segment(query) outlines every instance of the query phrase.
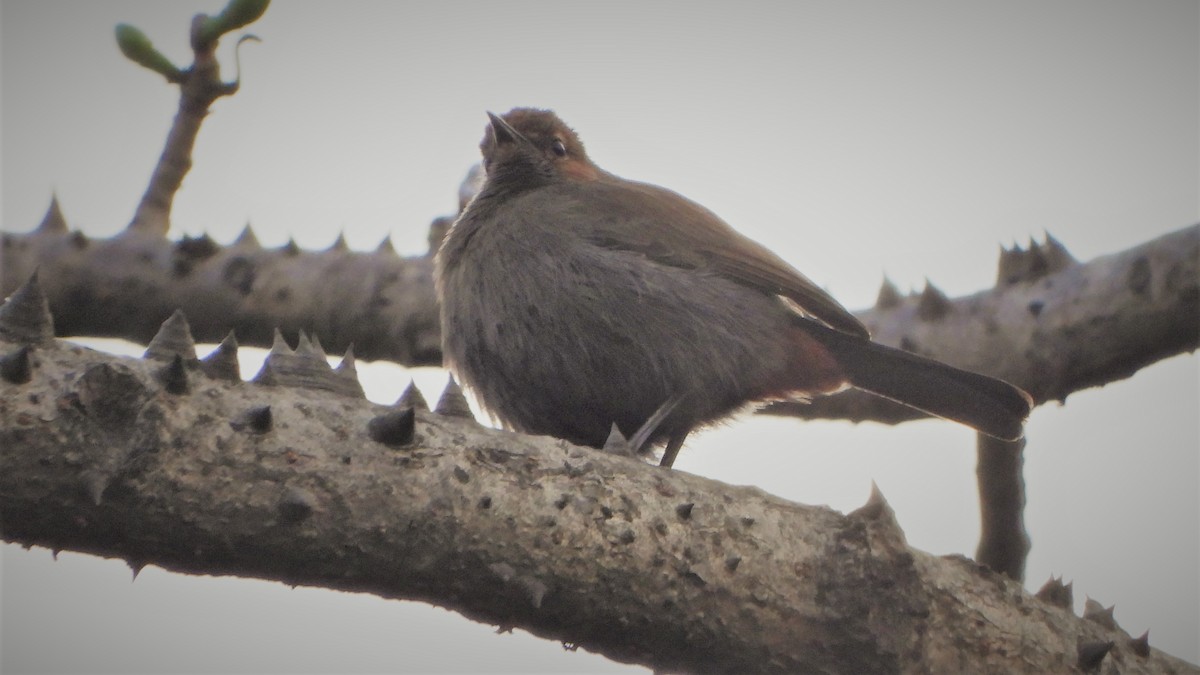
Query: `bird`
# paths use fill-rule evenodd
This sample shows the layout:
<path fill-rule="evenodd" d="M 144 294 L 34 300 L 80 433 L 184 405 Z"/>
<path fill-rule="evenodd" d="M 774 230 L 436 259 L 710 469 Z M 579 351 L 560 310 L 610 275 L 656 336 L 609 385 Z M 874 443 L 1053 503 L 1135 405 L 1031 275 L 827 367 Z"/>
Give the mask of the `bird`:
<path fill-rule="evenodd" d="M 518 107 L 501 116 L 491 113 L 480 147 L 485 180 L 449 230 L 435 256 L 435 288 L 439 304 L 445 363 L 489 413 L 509 429 L 603 449 L 614 427 L 622 434 L 638 430 L 640 454 L 665 444 L 660 466 L 671 467 L 690 432 L 730 417 L 750 404 L 780 400 L 805 400 L 855 387 L 1005 440 L 1020 439 L 1032 402 L 1027 393 L 1008 383 L 871 341 L 867 328 L 831 295 L 766 247 L 738 232 L 710 210 L 666 188 L 622 178 L 600 168 L 589 157 L 579 136 L 551 110 Z"/>

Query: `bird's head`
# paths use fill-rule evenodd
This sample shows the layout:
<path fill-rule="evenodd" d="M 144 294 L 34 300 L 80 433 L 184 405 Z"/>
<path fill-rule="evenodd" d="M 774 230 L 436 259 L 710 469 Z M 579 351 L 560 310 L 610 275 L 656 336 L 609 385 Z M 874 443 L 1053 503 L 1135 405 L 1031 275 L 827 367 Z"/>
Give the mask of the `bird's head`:
<path fill-rule="evenodd" d="M 490 123 L 480 146 L 483 159 L 483 166 L 489 180 L 538 184 L 559 180 L 588 181 L 597 179 L 601 172 L 590 160 L 578 135 L 551 111 L 531 108 L 516 108 L 501 116 L 488 112 Z"/>

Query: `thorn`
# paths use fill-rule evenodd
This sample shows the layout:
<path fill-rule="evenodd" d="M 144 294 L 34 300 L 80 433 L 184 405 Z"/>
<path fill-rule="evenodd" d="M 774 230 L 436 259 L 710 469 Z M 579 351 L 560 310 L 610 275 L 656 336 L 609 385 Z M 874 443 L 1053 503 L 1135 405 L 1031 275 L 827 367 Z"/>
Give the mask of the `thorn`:
<path fill-rule="evenodd" d="M 686 502 L 678 505 L 675 509 L 675 511 L 680 520 L 690 520 L 695 504 L 692 502 Z"/>
<path fill-rule="evenodd" d="M 319 337 L 316 332 L 312 332 L 310 337 L 311 339 L 311 345 L 315 356 L 320 360 L 328 363 L 328 356 L 324 349 Z"/>
<path fill-rule="evenodd" d="M 900 305 L 903 299 L 899 290 L 891 280 L 885 276 L 878 293 L 875 305 L 876 309 L 889 309 Z"/>
<path fill-rule="evenodd" d="M 163 383 L 165 390 L 169 393 L 176 395 L 182 395 L 188 393 L 189 389 L 188 376 L 182 355 L 176 354 L 171 362 L 158 371 L 159 380 Z"/>
<path fill-rule="evenodd" d="M 55 549 L 51 549 L 51 554 L 54 561 L 58 561 L 58 556 L 61 552 L 61 549 L 53 548 Z"/>
<path fill-rule="evenodd" d="M 996 286 L 1001 287 L 1024 282 L 1030 282 L 1070 267 L 1078 263 L 1061 243 L 1046 231 L 1044 243 L 1040 244 L 1031 238 L 1028 250 L 1022 250 L 1020 246 L 1014 244 L 1012 249 L 1002 249 L 999 260 Z"/>
<path fill-rule="evenodd" d="M 273 426 L 273 414 L 270 405 L 251 407 L 236 420 L 230 422 L 230 426 L 237 431 L 246 430 L 256 434 L 264 434 L 272 430 Z"/>
<path fill-rule="evenodd" d="M 1070 611 L 1073 605 L 1073 583 L 1064 584 L 1061 577 L 1057 577 L 1051 576 L 1049 580 L 1038 590 L 1035 597 L 1049 604 Z"/>
<path fill-rule="evenodd" d="M 1098 670 L 1098 669 L 1105 657 L 1115 644 L 1111 641 L 1084 642 L 1077 647 L 1077 664 L 1080 669 L 1086 672 Z"/>
<path fill-rule="evenodd" d="M 37 344 L 47 342 L 54 338 L 54 326 L 47 299 L 41 288 L 36 269 L 27 280 L 11 294 L 0 307 L 0 335 L 20 344 Z"/>
<path fill-rule="evenodd" d="M 311 356 L 314 352 L 313 344 L 304 330 L 300 330 L 298 336 L 298 344 L 294 351 L 295 354 L 301 356 Z"/>
<path fill-rule="evenodd" d="M 317 500 L 312 493 L 302 488 L 294 487 L 288 487 L 284 492 L 278 505 L 278 512 L 281 522 L 287 524 L 294 524 L 306 519 L 312 514 Z"/>
<path fill-rule="evenodd" d="M 131 583 L 135 582 L 140 573 L 147 563 L 135 560 L 131 558 L 125 561 L 132 573 Z"/>
<path fill-rule="evenodd" d="M 262 248 L 258 238 L 254 232 L 250 223 L 248 222 L 231 246 L 235 248 L 249 249 L 253 249 L 257 250 Z"/>
<path fill-rule="evenodd" d="M 1045 243 L 1043 249 L 1051 270 L 1056 271 L 1078 264 L 1078 262 L 1063 244 L 1056 238 L 1051 235 L 1048 231 L 1044 231 L 1044 239 Z"/>
<path fill-rule="evenodd" d="M 452 374 L 435 407 L 434 412 L 439 415 L 474 419 L 473 415 L 461 388 Z"/>
<path fill-rule="evenodd" d="M 401 447 L 410 444 L 414 438 L 415 424 L 415 413 L 413 407 L 400 410 L 393 410 L 374 417 L 368 424 L 367 432 L 370 438 L 379 443 L 392 447 Z"/>
<path fill-rule="evenodd" d="M 257 384 L 299 387 L 333 392 L 345 396 L 364 398 L 364 393 L 358 381 L 333 372 L 318 341 L 315 345 L 307 334 L 300 330 L 297 348 L 293 351 L 289 348 L 280 331 L 276 329 L 272 347 L 260 370 L 251 381 Z"/>
<path fill-rule="evenodd" d="M 200 368 L 209 378 L 233 381 L 241 381 L 238 357 L 238 346 L 235 334 L 232 329 L 211 353 L 200 361 Z"/>
<path fill-rule="evenodd" d="M 268 356 L 276 354 L 281 354 L 292 355 L 294 352 L 283 336 L 281 330 L 277 327 L 275 330 L 273 337 L 273 343 Z"/>
<path fill-rule="evenodd" d="M 404 390 L 393 406 L 397 408 L 412 408 L 427 411 L 429 410 L 428 405 L 420 390 L 415 386 L 415 380 L 410 378 L 410 383 Z"/>
<path fill-rule="evenodd" d="M 1001 246 L 997 266 L 997 287 L 1013 285 L 1023 280 L 1024 252 L 1015 243 L 1011 249 Z"/>
<path fill-rule="evenodd" d="M 1133 652 L 1140 657 L 1144 658 L 1150 656 L 1150 650 L 1148 637 L 1149 635 L 1149 630 L 1146 630 L 1142 635 L 1137 638 L 1132 638 L 1130 641 L 1130 646 Z"/>
<path fill-rule="evenodd" d="M 27 345 L 23 345 L 11 353 L 0 357 L 0 377 L 12 384 L 24 384 L 31 381 L 32 370 L 29 354 L 31 348 Z"/>
<path fill-rule="evenodd" d="M 143 358 L 165 361 L 181 356 L 189 363 L 196 363 L 195 343 L 186 317 L 181 310 L 176 309 L 168 319 L 162 323 L 160 328 L 148 345 Z"/>
<path fill-rule="evenodd" d="M 347 347 L 341 361 L 335 369 L 335 373 L 343 377 L 348 378 L 356 382 L 358 381 L 355 356 L 353 350 L 354 346 L 351 342 Z"/>
<path fill-rule="evenodd" d="M 36 232 L 51 234 L 64 234 L 68 232 L 68 227 L 60 207 L 56 194 L 52 194 L 51 202 L 41 222 L 36 229 Z"/>
<path fill-rule="evenodd" d="M 607 452 L 632 456 L 634 452 L 625 436 L 621 433 L 616 423 L 612 422 L 610 432 L 602 449 Z"/>
<path fill-rule="evenodd" d="M 293 257 L 298 256 L 301 252 L 301 250 L 293 238 L 289 238 L 287 242 L 281 247 L 282 254 L 287 257 Z"/>
<path fill-rule="evenodd" d="M 872 481 L 871 493 L 866 503 L 849 514 L 849 518 L 856 518 L 866 521 L 876 533 L 891 539 L 898 543 L 904 543 L 905 539 L 904 532 L 900 526 L 895 513 L 876 483 Z"/>
<path fill-rule="evenodd" d="M 249 427 L 253 432 L 261 434 L 269 432 L 273 427 L 273 416 L 270 404 L 253 408 L 247 411 L 246 417 Z"/>
<path fill-rule="evenodd" d="M 302 329 L 299 333 L 298 344 L 295 350 L 295 355 L 313 361 L 315 366 L 319 364 L 329 368 L 327 356 L 315 333 L 311 337 Z"/>
<path fill-rule="evenodd" d="M 380 243 L 375 250 L 375 253 L 383 255 L 398 255 L 389 233 Z"/>
<path fill-rule="evenodd" d="M 870 520 L 877 519 L 883 515 L 885 511 L 890 510 L 890 506 L 881 491 L 876 482 L 872 480 L 870 494 L 867 501 L 864 505 L 850 514 L 852 516 L 858 516 Z"/>
<path fill-rule="evenodd" d="M 1117 626 L 1114 615 L 1115 605 L 1110 606 L 1106 608 L 1098 602 L 1089 597 L 1087 597 L 1084 608 L 1083 618 L 1094 622 L 1109 629 L 1115 630 Z"/>
<path fill-rule="evenodd" d="M 921 293 L 917 310 L 918 317 L 925 321 L 934 321 L 942 318 L 953 308 L 948 297 L 928 280 L 926 280 L 925 290 Z"/>
<path fill-rule="evenodd" d="M 328 251 L 348 251 L 349 248 L 344 235 L 344 231 L 338 233 L 338 235 L 333 244 L 329 247 Z"/>

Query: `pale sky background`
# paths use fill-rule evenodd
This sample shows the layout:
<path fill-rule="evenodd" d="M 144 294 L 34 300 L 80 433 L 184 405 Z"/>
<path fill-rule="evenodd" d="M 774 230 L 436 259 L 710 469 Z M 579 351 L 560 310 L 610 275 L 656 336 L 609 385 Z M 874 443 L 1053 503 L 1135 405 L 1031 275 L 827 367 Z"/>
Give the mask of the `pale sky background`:
<path fill-rule="evenodd" d="M 885 272 L 903 289 L 921 288 L 928 277 L 953 296 L 991 286 L 999 247 L 1052 232 L 1081 260 L 1112 253 L 1200 220 L 1200 5 L 1193 0 L 1143 1 L 656 3 L 311 2 L 278 0 L 252 29 L 265 42 L 242 47 L 243 91 L 217 103 L 200 134 L 193 169 L 175 203 L 173 237 L 204 232 L 227 243 L 251 220 L 263 244 L 326 247 L 343 229 L 352 248 L 370 249 L 389 233 L 404 253 L 423 253 L 428 222 L 455 209 L 458 184 L 476 157 L 486 113 L 525 104 L 553 108 L 580 133 L 596 163 L 620 175 L 665 185 L 699 201 L 800 268 L 853 309 L 871 304 Z M 509 636 L 430 606 L 249 580 L 181 576 L 149 566 L 133 584 L 123 562 L 4 544 L 0 582 L 0 670 L 7 672 L 648 672 L 517 632 Z M 1116 620 L 1134 636 L 1149 628 L 1153 646 L 1200 661 L 1200 367 L 1191 354 L 1148 367 L 1131 379 L 1034 411 L 1026 454 L 1027 522 L 1033 540 L 1026 585 L 1035 591 L 1052 573 L 1074 581 L 1078 609 L 1088 595 L 1116 608 Z M 178 101 L 175 88 L 120 56 L 111 33 L 116 22 L 135 23 L 176 63 L 190 63 L 185 32 L 193 12 L 219 10 L 223 2 L 1 0 L 0 10 L 0 142 L 3 231 L 27 231 L 39 222 L 55 190 L 70 224 L 93 236 L 110 236 L 128 223 L 159 153 Z M 893 427 L 745 417 L 692 438 L 676 468 L 847 511 L 864 503 L 874 479 L 893 505 L 912 545 L 933 553 L 974 553 L 979 530 L 972 432 L 931 420 Z M 391 403 L 409 379 L 392 364 L 359 365 L 372 399 Z M 418 378 L 428 398 L 438 395 L 445 375 L 431 370 Z M 224 73 L 234 76 L 227 39 Z"/>

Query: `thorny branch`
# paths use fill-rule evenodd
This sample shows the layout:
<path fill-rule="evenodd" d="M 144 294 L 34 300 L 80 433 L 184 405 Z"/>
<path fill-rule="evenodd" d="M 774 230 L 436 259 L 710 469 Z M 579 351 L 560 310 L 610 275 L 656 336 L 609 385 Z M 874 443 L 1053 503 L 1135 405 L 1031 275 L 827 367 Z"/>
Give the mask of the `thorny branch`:
<path fill-rule="evenodd" d="M 231 574 L 432 602 L 481 621 L 524 629 L 624 661 L 666 670 L 694 672 L 1072 672 L 1114 667 L 1124 673 L 1200 673 L 1200 669 L 1149 648 L 1146 637 L 1130 638 L 1104 610 L 1077 617 L 1070 612 L 1070 591 L 1059 583 L 1032 597 L 1019 584 L 960 557 L 938 558 L 909 548 L 891 510 L 878 492 L 850 515 L 784 501 L 752 488 L 736 487 L 555 440 L 488 430 L 462 414 L 461 393 L 451 387 L 431 414 L 409 397 L 392 407 L 364 401 L 349 356 L 332 371 L 319 344 L 305 337 L 294 351 L 279 341 L 253 383 L 236 378 L 236 346 L 230 341 L 199 360 L 182 314 L 171 317 L 140 360 L 106 355 L 56 340 L 47 304 L 35 277 L 0 308 L 0 535 L 4 540 L 125 558 L 135 570 L 146 563 L 186 573 Z"/>

